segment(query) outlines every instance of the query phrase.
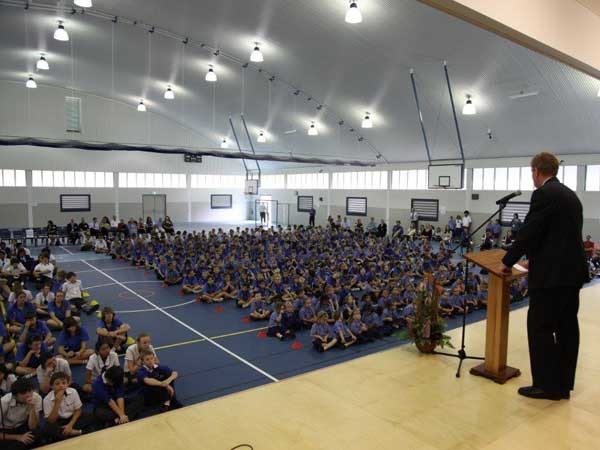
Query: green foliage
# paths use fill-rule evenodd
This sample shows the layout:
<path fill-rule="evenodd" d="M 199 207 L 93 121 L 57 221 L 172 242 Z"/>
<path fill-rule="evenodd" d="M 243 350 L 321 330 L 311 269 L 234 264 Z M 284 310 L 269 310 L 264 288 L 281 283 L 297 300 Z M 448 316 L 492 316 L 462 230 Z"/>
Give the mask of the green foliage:
<path fill-rule="evenodd" d="M 407 328 L 399 336 L 400 339 L 407 340 L 414 343 L 420 348 L 432 344 L 436 346 L 454 348 L 450 341 L 451 337 L 443 333 L 446 331 L 446 323 L 439 314 L 439 288 L 426 280 L 419 287 L 417 291 L 417 297 L 414 302 L 415 306 L 415 317 L 409 318 Z"/>

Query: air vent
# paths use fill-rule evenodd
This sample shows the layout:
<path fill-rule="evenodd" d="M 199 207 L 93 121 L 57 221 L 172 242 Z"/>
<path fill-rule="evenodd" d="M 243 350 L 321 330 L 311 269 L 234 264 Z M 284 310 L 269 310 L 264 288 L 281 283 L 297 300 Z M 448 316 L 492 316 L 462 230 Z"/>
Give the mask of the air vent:
<path fill-rule="evenodd" d="M 81 98 L 73 97 L 65 97 L 65 110 L 66 132 L 81 133 Z"/>

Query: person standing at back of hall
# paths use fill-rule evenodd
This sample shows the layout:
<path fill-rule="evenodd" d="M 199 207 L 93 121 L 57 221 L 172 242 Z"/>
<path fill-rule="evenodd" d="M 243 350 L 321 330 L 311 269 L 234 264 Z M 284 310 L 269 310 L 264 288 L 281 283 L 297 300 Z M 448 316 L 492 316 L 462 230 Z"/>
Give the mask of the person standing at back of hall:
<path fill-rule="evenodd" d="M 529 212 L 515 240 L 503 259 L 503 270 L 508 271 L 525 254 L 529 260 L 520 263 L 529 268 L 528 284 L 530 301 L 527 322 L 528 339 L 533 385 L 518 389 L 519 394 L 530 398 L 558 400 L 569 399 L 574 386 L 579 344 L 579 329 L 577 316 L 579 307 L 579 292 L 583 284 L 590 280 L 584 252 L 582 235 L 583 215 L 582 205 L 576 194 L 557 179 L 559 161 L 554 154 L 544 152 L 536 155 L 531 162 L 532 179 L 536 189 L 532 194 Z"/>
<path fill-rule="evenodd" d="M 314 227 L 315 225 L 315 221 L 316 211 L 313 205 L 311 208 L 309 211 L 309 226 Z"/>
<path fill-rule="evenodd" d="M 414 209 L 416 208 L 411 208 L 410 216 L 410 220 L 411 224 L 414 224 L 416 230 L 417 229 L 418 231 L 419 213 Z"/>
<path fill-rule="evenodd" d="M 266 222 L 267 207 L 265 203 L 260 203 L 259 208 L 261 225 Z"/>

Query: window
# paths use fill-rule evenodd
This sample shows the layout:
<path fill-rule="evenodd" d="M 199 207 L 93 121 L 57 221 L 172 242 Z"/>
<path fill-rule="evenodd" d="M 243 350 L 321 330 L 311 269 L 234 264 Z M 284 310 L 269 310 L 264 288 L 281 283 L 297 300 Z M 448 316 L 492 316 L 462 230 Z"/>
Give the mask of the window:
<path fill-rule="evenodd" d="M 507 190 L 507 184 L 508 172 L 507 168 L 496 168 L 495 171 L 495 177 L 494 190 L 498 191 Z"/>
<path fill-rule="evenodd" d="M 282 175 L 261 175 L 261 188 L 270 189 L 285 189 L 285 175 L 281 174 Z M 324 174 L 319 174 L 320 176 Z"/>
<path fill-rule="evenodd" d="M 428 189 L 428 169 L 413 169 L 411 170 L 397 170 L 392 172 L 392 189 L 397 190 L 424 190 Z"/>
<path fill-rule="evenodd" d="M 359 216 L 367 216 L 367 197 L 346 197 L 346 215 Z"/>
<path fill-rule="evenodd" d="M 534 187 L 532 178 L 531 173 L 531 168 L 529 167 L 521 167 L 521 185 L 520 189 L 523 191 L 533 191 Z"/>
<path fill-rule="evenodd" d="M 439 218 L 439 200 L 435 199 L 411 199 L 411 209 L 415 209 L 419 216 L 419 220 L 426 221 L 432 221 L 437 222 Z"/>
<path fill-rule="evenodd" d="M 232 209 L 232 194 L 211 194 L 211 209 Z"/>
<path fill-rule="evenodd" d="M 118 178 L 120 188 L 168 188 L 183 189 L 187 187 L 187 181 L 186 174 L 142 173 L 119 173 Z"/>
<path fill-rule="evenodd" d="M 350 189 L 373 190 L 386 190 L 388 187 L 388 171 L 360 171 L 358 172 L 344 172 L 334 173 L 333 176 L 332 189 Z"/>
<path fill-rule="evenodd" d="M 313 173 L 311 174 L 287 174 L 287 189 L 328 189 L 329 183 L 329 173 Z"/>
<path fill-rule="evenodd" d="M 473 185 L 472 189 L 476 191 L 483 190 L 483 169 L 481 168 L 474 168 L 473 171 Z"/>
<path fill-rule="evenodd" d="M 575 191 L 577 190 L 577 166 L 560 166 L 558 171 L 557 178 L 564 184 L 572 190 Z"/>
<path fill-rule="evenodd" d="M 200 189 L 233 189 L 244 190 L 244 185 L 245 177 L 240 175 L 209 175 L 191 174 L 191 188 Z"/>
<path fill-rule="evenodd" d="M 510 167 L 512 168 L 508 168 L 508 176 L 507 189 L 512 191 L 519 190 L 520 188 L 520 168 L 516 167 Z"/>
<path fill-rule="evenodd" d="M 22 187 L 26 186 L 26 181 L 25 170 L 4 169 L 0 171 L 0 186 L 5 187 Z"/>
<path fill-rule="evenodd" d="M 110 188 L 114 187 L 113 182 L 113 172 L 69 171 L 36 170 L 32 170 L 32 187 L 43 187 L 56 188 L 69 187 L 92 188 Z"/>
<path fill-rule="evenodd" d="M 313 196 L 303 196 L 299 195 L 297 198 L 297 211 L 300 212 L 310 212 L 313 207 Z"/>
<path fill-rule="evenodd" d="M 65 97 L 65 110 L 66 132 L 74 132 L 81 133 L 81 99 L 76 97 Z"/>
<path fill-rule="evenodd" d="M 586 171 L 585 190 L 592 192 L 600 192 L 600 165 L 590 165 L 586 167 Z"/>

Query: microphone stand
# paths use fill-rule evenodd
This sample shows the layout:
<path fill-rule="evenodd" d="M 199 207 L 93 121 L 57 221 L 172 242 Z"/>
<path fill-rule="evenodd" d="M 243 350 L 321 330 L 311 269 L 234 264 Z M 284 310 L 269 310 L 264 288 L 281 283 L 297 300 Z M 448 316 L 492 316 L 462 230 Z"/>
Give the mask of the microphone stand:
<path fill-rule="evenodd" d="M 458 354 L 435 351 L 431 352 L 434 354 L 447 356 L 460 359 L 456 374 L 456 378 L 460 377 L 462 365 L 465 359 L 482 360 L 486 359 L 483 357 L 468 356 L 465 350 L 465 342 L 466 322 L 467 312 L 466 295 L 463 304 L 462 325 L 461 346 L 457 353 Z M 456 252 L 458 248 L 462 248 L 466 240 L 467 253 L 471 248 L 471 238 L 495 217 L 501 213 L 506 206 L 506 202 L 498 203 L 498 209 L 490 216 L 477 228 L 463 239 L 457 246 L 450 250 L 450 257 Z M 469 293 L 468 275 L 469 273 L 469 262 L 465 258 L 465 271 L 464 275 L 465 295 Z"/>

